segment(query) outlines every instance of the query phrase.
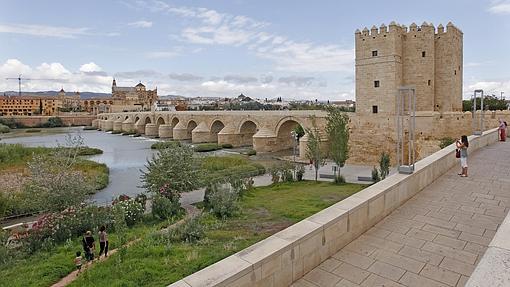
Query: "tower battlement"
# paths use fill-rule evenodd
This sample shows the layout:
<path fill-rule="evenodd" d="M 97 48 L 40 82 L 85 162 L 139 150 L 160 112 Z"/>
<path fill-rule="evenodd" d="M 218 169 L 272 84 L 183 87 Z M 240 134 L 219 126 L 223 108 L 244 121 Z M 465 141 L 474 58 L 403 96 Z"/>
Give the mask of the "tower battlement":
<path fill-rule="evenodd" d="M 449 112 L 462 110 L 462 47 L 463 35 L 462 31 L 450 22 L 445 27 L 440 24 L 436 27 L 431 23 L 424 22 L 419 26 L 414 22 L 409 27 L 392 22 L 388 25 L 372 26 L 370 31 L 366 26 L 361 32 L 358 28 L 355 32 L 356 78 L 356 110 L 359 115 L 378 113 L 395 114 L 395 94 L 400 86 L 412 86 L 416 87 L 417 111 L 428 111 Z"/>
<path fill-rule="evenodd" d="M 458 28 L 450 22 L 446 26 L 446 28 L 441 24 L 438 25 L 436 29 L 432 23 L 423 22 L 421 26 L 419 26 L 414 22 L 408 27 L 404 25 L 398 24 L 393 21 L 387 26 L 383 23 L 378 27 L 374 25 L 369 29 L 365 26 L 362 30 L 356 29 L 355 34 L 357 38 L 365 39 L 382 36 L 383 37 L 387 36 L 390 33 L 407 34 L 423 32 L 432 32 L 436 35 L 447 33 L 463 34 L 463 32 Z"/>

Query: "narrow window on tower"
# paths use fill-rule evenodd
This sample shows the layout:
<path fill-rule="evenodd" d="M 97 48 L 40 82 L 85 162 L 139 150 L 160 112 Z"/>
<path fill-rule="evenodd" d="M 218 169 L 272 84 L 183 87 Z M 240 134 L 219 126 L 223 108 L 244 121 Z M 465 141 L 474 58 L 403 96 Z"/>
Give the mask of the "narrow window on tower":
<path fill-rule="evenodd" d="M 373 51 L 372 52 L 372 56 L 374 57 L 378 56 L 378 52 L 379 51 L 375 50 Z"/>
<path fill-rule="evenodd" d="M 378 113 L 378 107 L 379 106 L 376 105 L 372 106 L 372 112 L 375 113 L 373 114 Z"/>
<path fill-rule="evenodd" d="M 377 81 L 374 81 L 374 87 L 376 88 L 380 86 L 380 84 L 379 80 L 375 80 Z"/>
<path fill-rule="evenodd" d="M 428 80 L 428 86 L 432 85 L 431 84 L 431 80 Z"/>
<path fill-rule="evenodd" d="M 456 70 L 454 70 L 454 75 L 456 75 Z"/>
<path fill-rule="evenodd" d="M 422 57 L 425 57 L 426 56 L 426 52 L 424 51 L 422 51 Z"/>

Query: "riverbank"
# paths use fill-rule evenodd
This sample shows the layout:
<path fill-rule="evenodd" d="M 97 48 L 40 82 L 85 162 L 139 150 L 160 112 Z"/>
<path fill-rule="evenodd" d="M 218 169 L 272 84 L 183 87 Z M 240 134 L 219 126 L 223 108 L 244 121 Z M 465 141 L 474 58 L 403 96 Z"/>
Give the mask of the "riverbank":
<path fill-rule="evenodd" d="M 24 195 L 23 186 L 29 181 L 29 171 L 28 164 L 37 156 L 50 156 L 58 149 L 55 147 L 29 147 L 18 144 L 6 144 L 0 143 L 0 176 L 2 179 L 0 182 L 0 217 L 13 216 L 40 211 L 40 207 L 34 206 L 29 199 Z M 73 165 L 73 170 L 82 173 L 85 177 L 93 186 L 95 191 L 101 190 L 108 185 L 109 177 L 109 171 L 106 165 L 89 160 L 82 157 L 100 154 L 103 152 L 100 149 L 87 147 L 79 147 L 75 153 L 78 157 Z"/>

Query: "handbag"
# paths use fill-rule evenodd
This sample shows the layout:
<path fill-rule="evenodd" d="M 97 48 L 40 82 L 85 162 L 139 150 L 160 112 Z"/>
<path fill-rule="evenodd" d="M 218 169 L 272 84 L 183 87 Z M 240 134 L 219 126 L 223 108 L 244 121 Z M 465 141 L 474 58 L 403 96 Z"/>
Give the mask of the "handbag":
<path fill-rule="evenodd" d="M 460 158 L 460 149 L 456 149 L 455 156 L 456 158 Z"/>

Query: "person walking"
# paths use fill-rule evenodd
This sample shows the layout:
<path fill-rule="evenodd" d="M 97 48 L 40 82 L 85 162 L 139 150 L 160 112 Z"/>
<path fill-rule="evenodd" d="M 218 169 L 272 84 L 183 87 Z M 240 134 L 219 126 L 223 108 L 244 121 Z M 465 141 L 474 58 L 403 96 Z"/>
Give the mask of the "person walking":
<path fill-rule="evenodd" d="M 462 177 L 467 177 L 468 175 L 468 168 L 467 159 L 468 155 L 467 150 L 469 145 L 467 136 L 463 135 L 462 137 L 461 135 L 461 139 L 456 141 L 456 146 L 460 151 L 460 162 L 462 170 L 459 174 Z"/>
<path fill-rule="evenodd" d="M 82 252 L 78 251 L 76 252 L 76 256 L 74 260 L 75 265 L 78 271 L 77 272 L 77 277 L 78 275 L 79 274 L 80 274 L 82 266 L 82 258 L 81 253 Z"/>
<path fill-rule="evenodd" d="M 108 255 L 108 236 L 106 232 L 106 228 L 104 225 L 100 227 L 99 232 L 100 250 L 99 257 L 104 253 L 105 257 L 109 256 Z"/>
<path fill-rule="evenodd" d="M 500 137 L 500 141 L 506 141 L 506 130 L 507 126 L 505 121 L 503 121 L 500 117 L 499 121 L 499 125 L 498 129 Z"/>
<path fill-rule="evenodd" d="M 87 231 L 84 236 L 82 240 L 83 247 L 85 252 L 85 256 L 88 261 L 92 261 L 94 259 L 95 243 L 94 237 L 92 235 L 91 231 Z"/>

